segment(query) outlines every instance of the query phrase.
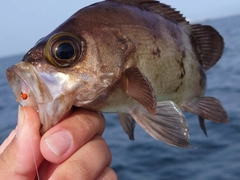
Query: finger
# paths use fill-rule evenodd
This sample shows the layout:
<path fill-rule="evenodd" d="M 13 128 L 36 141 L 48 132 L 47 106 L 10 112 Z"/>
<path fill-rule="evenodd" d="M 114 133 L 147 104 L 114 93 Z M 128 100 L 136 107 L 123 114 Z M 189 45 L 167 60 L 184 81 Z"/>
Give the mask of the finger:
<path fill-rule="evenodd" d="M 58 164 L 54 164 L 50 163 L 46 160 L 43 160 L 43 161 L 39 167 L 38 169 L 39 173 L 39 178 L 37 179 L 43 180 L 47 180 L 55 170 L 58 166 Z"/>
<path fill-rule="evenodd" d="M 2 154 L 2 153 L 5 149 L 10 143 L 12 141 L 16 134 L 16 130 L 14 129 L 7 138 L 7 140 L 6 138 L 2 144 L 1 143 L 0 150 L 0 154 Z"/>
<path fill-rule="evenodd" d="M 40 153 L 39 142 L 40 144 L 40 136 L 39 132 L 40 126 L 40 121 L 37 112 L 33 109 L 29 107 L 19 107 L 19 115 L 18 120 L 17 133 L 13 139 L 9 144 L 4 150 L 0 157 L 0 179 L 32 179 L 35 177 L 37 166 L 39 165 L 43 158 Z"/>
<path fill-rule="evenodd" d="M 117 175 L 113 169 L 108 166 L 101 172 L 101 173 L 97 178 L 96 180 L 117 180 L 118 179 Z"/>
<path fill-rule="evenodd" d="M 57 167 L 50 178 L 51 179 L 78 179 L 91 180 L 96 179 L 101 172 L 105 169 L 105 167 L 110 165 L 111 161 L 111 154 L 107 145 L 103 138 L 99 136 L 96 136 L 90 141 L 77 151 L 68 159 Z"/>
<path fill-rule="evenodd" d="M 44 134 L 41 140 L 41 146 L 40 144 L 41 151 L 45 159 L 53 163 L 60 163 L 66 160 L 70 156 L 78 149 L 86 143 L 91 139 L 97 134 L 101 135 L 103 133 L 105 126 L 105 121 L 102 115 L 96 112 L 81 109 L 76 111 L 75 111 L 62 121 Z"/>

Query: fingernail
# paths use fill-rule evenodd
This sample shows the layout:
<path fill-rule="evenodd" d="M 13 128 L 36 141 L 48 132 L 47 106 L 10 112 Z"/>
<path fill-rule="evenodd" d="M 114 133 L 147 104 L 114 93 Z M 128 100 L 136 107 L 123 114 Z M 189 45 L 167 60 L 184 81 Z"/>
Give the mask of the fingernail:
<path fill-rule="evenodd" d="M 25 114 L 22 106 L 19 106 L 18 109 L 18 122 L 17 127 L 16 131 L 17 130 L 16 136 L 17 138 L 20 134 L 22 130 L 25 119 Z"/>
<path fill-rule="evenodd" d="M 64 130 L 53 133 L 44 139 L 48 147 L 54 154 L 58 156 L 62 156 L 70 147 L 72 143 L 72 136 L 68 131 Z"/>

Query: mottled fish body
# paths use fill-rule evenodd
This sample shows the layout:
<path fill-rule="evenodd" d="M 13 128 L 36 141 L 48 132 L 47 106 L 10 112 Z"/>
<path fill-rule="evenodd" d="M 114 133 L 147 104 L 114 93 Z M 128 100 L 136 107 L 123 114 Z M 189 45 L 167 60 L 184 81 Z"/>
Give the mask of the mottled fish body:
<path fill-rule="evenodd" d="M 227 122 L 229 117 L 219 101 L 212 97 L 204 97 L 206 86 L 206 76 L 204 71 L 210 68 L 218 61 L 222 54 L 224 45 L 223 39 L 215 29 L 210 26 L 203 26 L 199 24 L 190 25 L 180 13 L 169 6 L 152 0 L 108 0 L 85 7 L 77 12 L 47 36 L 39 40 L 35 46 L 26 54 L 21 62 L 7 69 L 7 76 L 15 94 L 17 101 L 24 105 L 29 105 L 38 110 L 43 127 L 42 133 L 60 121 L 67 112 L 74 106 L 104 112 L 116 112 L 125 131 L 130 139 L 134 139 L 133 131 L 136 122 L 154 138 L 160 139 L 169 144 L 180 147 L 190 147 L 188 127 L 181 110 L 194 113 L 199 116 L 201 127 L 205 133 L 204 118 L 216 122 Z"/>

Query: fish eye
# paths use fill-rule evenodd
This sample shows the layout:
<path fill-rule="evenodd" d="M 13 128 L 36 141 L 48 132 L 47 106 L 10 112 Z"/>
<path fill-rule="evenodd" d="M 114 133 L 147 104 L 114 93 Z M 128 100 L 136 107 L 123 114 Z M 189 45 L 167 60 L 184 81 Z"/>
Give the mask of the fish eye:
<path fill-rule="evenodd" d="M 46 45 L 45 50 L 45 54 L 48 62 L 53 65 L 59 67 L 70 67 L 72 66 L 80 60 L 83 53 L 84 47 L 84 42 L 82 41 L 76 36 L 72 34 L 68 33 L 59 33 L 50 38 Z"/>
<path fill-rule="evenodd" d="M 67 59 L 65 60 L 72 58 L 74 55 L 74 48 L 72 44 L 67 42 L 62 42 L 64 43 L 60 43 L 55 49 L 56 55 L 59 59 Z"/>

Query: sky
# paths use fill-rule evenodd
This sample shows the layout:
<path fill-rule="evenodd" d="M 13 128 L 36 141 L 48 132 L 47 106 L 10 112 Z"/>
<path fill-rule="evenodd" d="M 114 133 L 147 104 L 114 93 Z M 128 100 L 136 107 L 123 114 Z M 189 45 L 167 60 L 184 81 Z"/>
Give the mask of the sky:
<path fill-rule="evenodd" d="M 19 1 L 15 0 L 1 0 L 0 3 L 0 58 L 8 56 L 26 53 L 40 38 L 45 36 L 53 30 L 74 13 L 81 8 L 96 2 L 96 0 L 47 0 L 23 0 Z M 208 19 L 212 19 L 240 14 L 240 0 L 166 0 L 161 0 L 161 2 L 170 5 L 180 11 L 188 19 L 193 22 Z"/>

